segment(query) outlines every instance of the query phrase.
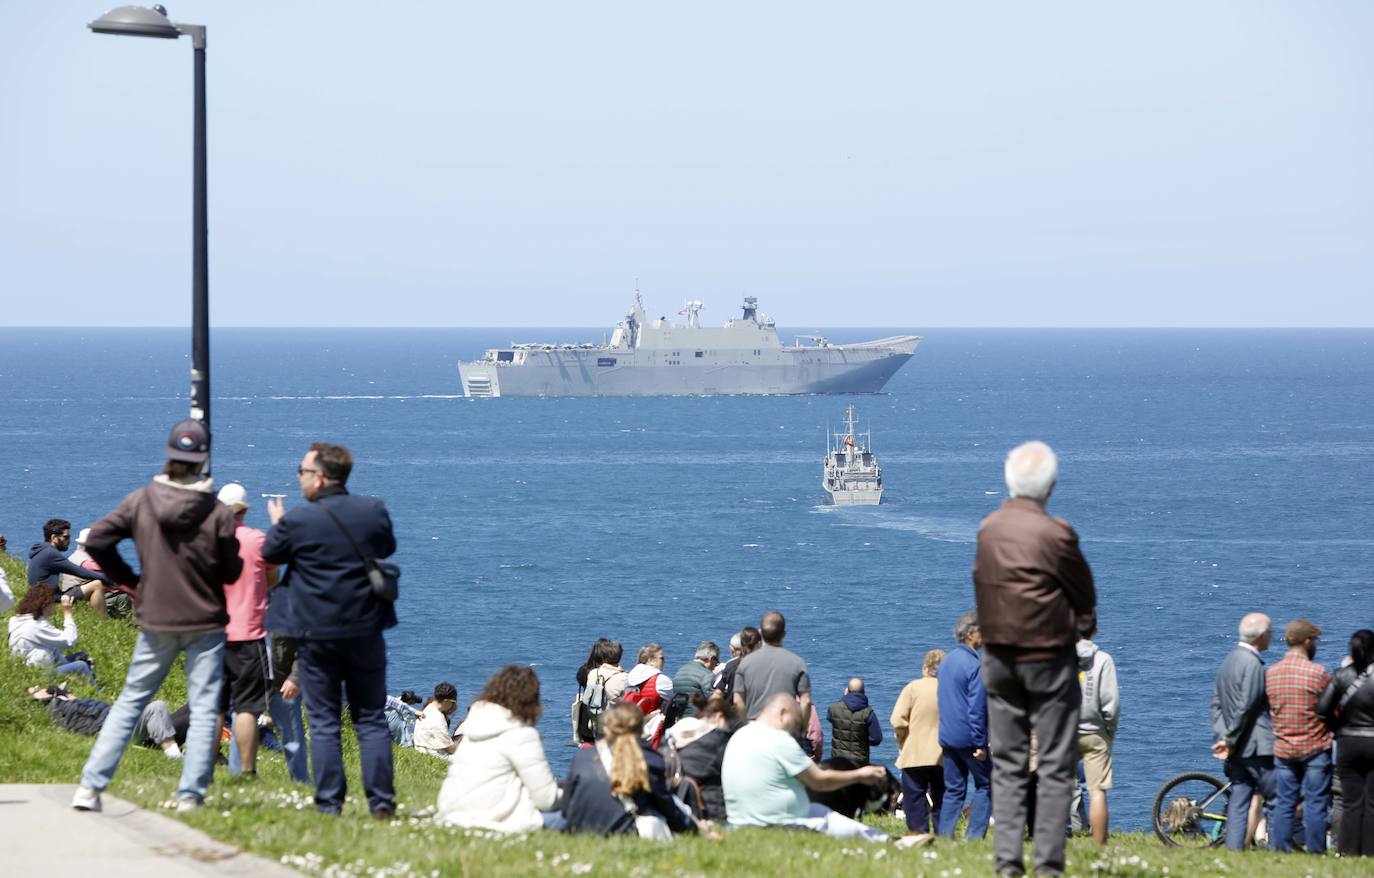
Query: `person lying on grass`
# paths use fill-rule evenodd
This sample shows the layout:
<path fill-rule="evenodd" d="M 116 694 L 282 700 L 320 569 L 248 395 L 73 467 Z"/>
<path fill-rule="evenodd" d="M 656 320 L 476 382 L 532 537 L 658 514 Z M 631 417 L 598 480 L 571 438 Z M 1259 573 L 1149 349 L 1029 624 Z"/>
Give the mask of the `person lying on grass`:
<path fill-rule="evenodd" d="M 112 704 L 96 699 L 79 699 L 72 696 L 61 686 L 31 687 L 27 693 L 33 698 L 48 705 L 51 721 L 62 729 L 89 736 L 98 735 Z M 165 702 L 158 700 L 149 703 L 140 716 L 134 738 L 141 746 L 160 749 L 169 759 L 181 759 L 181 754 L 176 725 Z"/>

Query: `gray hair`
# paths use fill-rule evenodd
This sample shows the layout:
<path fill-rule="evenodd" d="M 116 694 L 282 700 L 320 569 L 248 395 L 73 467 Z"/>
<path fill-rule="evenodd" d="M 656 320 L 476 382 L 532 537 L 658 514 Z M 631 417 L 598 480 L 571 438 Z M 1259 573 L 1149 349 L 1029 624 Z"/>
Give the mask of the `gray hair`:
<path fill-rule="evenodd" d="M 1271 631 L 1271 619 L 1262 613 L 1249 613 L 1239 623 L 1239 637 L 1242 642 L 1252 644 Z"/>
<path fill-rule="evenodd" d="M 729 644 L 731 651 L 737 651 L 742 649 L 741 633 L 737 632 L 731 637 Z"/>
<path fill-rule="evenodd" d="M 1004 467 L 1005 480 L 1010 497 L 1022 497 L 1043 503 L 1048 499 L 1057 479 L 1058 468 L 1056 455 L 1048 445 L 1040 441 L 1030 441 L 1017 446 L 1007 456 Z"/>
<path fill-rule="evenodd" d="M 968 612 L 961 616 L 954 628 L 954 635 L 957 643 L 963 643 L 973 631 L 978 630 L 977 612 L 974 610 Z"/>
<path fill-rule="evenodd" d="M 694 659 L 707 662 L 719 659 L 720 651 L 718 646 L 713 641 L 703 641 L 697 647 L 694 655 Z"/>
<path fill-rule="evenodd" d="M 637 664 L 646 664 L 656 656 L 660 655 L 663 651 L 661 646 L 656 643 L 650 643 L 641 647 L 637 655 Z"/>

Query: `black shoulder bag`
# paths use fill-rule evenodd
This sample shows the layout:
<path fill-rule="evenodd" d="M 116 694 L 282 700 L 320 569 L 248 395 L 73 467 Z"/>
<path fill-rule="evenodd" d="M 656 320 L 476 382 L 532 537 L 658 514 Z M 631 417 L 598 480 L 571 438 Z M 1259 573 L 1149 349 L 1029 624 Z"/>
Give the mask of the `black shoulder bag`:
<path fill-rule="evenodd" d="M 316 503 L 335 523 L 353 548 L 362 562 L 373 593 L 377 598 L 389 602 L 395 602 L 399 595 L 399 579 L 401 572 L 399 566 L 394 563 L 373 558 L 365 554 L 338 516 L 323 503 Z"/>

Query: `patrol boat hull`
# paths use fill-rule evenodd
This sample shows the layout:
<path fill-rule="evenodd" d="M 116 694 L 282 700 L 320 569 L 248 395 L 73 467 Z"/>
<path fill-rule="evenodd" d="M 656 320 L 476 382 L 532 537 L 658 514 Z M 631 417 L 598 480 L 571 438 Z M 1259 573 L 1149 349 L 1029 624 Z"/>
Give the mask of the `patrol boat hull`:
<path fill-rule="evenodd" d="M 526 344 L 489 350 L 482 359 L 458 364 L 464 396 L 635 396 L 878 393 L 914 352 L 921 339 L 917 336 L 895 336 L 864 343 L 836 345 L 816 336 L 811 344 L 781 345 L 772 321 L 758 313 L 752 300 L 746 300 L 744 319 L 731 321 L 722 328 L 701 328 L 695 321 L 701 303 L 688 303 L 689 325 L 669 326 L 663 318 L 645 326 L 641 302 L 630 311 L 606 345 Z"/>

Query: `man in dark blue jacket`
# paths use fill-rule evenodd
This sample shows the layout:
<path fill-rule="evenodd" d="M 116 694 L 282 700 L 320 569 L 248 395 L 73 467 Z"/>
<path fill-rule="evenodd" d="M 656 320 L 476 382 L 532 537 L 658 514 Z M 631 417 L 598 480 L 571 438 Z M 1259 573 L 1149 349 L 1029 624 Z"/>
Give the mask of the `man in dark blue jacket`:
<path fill-rule="evenodd" d="M 289 620 L 278 625 L 292 629 L 299 641 L 299 673 L 309 719 L 316 806 L 321 813 L 340 814 L 346 793 L 340 734 L 343 687 L 347 687 L 349 705 L 359 744 L 363 783 L 372 815 L 388 820 L 395 812 L 391 739 L 386 718 L 386 651 L 382 631 L 397 624 L 394 606 L 374 595 L 360 552 L 371 559 L 387 558 L 397 549 L 391 521 L 381 500 L 348 494 L 345 486 L 354 462 L 347 447 L 315 442 L 297 468 L 302 494 L 309 503 L 286 513 L 281 499 L 269 501 L 268 510 L 273 526 L 262 549 L 265 561 L 290 567 L 280 587 L 289 589 Z"/>
<path fill-rule="evenodd" d="M 70 561 L 64 554 L 70 546 L 71 522 L 55 518 L 45 522 L 43 529 L 44 541 L 33 545 L 29 552 L 28 579 L 30 585 L 49 584 L 61 597 L 60 582 L 62 574 L 68 574 L 87 584 L 70 590 L 77 597 L 89 600 L 97 615 L 106 616 L 105 596 L 103 584 L 113 587 L 117 584 L 103 572 L 84 568 Z"/>
<path fill-rule="evenodd" d="M 937 694 L 939 713 L 939 742 L 943 750 L 945 793 L 939 817 L 938 834 L 952 838 L 964 804 L 968 780 L 972 777 L 974 788 L 966 834 L 971 839 L 984 837 L 989 826 L 991 771 L 988 752 L 987 697 L 981 674 L 981 662 L 977 651 L 982 643 L 976 612 L 970 612 L 961 617 L 954 630 L 958 646 L 947 654 L 939 668 Z"/>

